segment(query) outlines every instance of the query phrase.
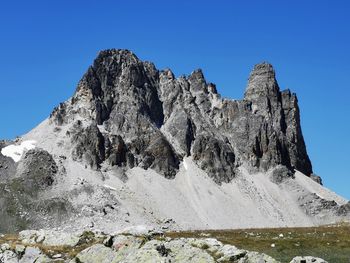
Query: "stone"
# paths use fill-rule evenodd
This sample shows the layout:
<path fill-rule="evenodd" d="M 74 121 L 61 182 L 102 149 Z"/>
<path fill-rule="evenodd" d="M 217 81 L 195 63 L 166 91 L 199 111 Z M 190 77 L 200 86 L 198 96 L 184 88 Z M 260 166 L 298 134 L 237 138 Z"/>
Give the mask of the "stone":
<path fill-rule="evenodd" d="M 328 262 L 320 258 L 309 256 L 307 256 L 303 257 L 299 256 L 294 258 L 289 262 L 292 263 L 328 263 Z"/>
<path fill-rule="evenodd" d="M 18 263 L 19 261 L 17 255 L 13 251 L 9 250 L 6 250 L 1 253 L 0 254 L 0 262 L 13 263 Z"/>
<path fill-rule="evenodd" d="M 247 253 L 247 251 L 239 249 L 238 250 L 235 246 L 229 245 L 225 245 L 219 249 L 216 253 L 217 256 L 220 256 L 218 260 L 216 261 L 221 262 L 231 262 L 236 261 L 242 258 L 244 258 Z"/>
<path fill-rule="evenodd" d="M 18 165 L 16 177 L 18 178 L 18 184 L 21 184 L 22 190 L 27 194 L 31 196 L 35 196 L 38 192 L 38 190 L 44 190 L 51 186 L 54 183 L 55 177 L 58 171 L 58 167 L 51 154 L 44 150 L 37 148 L 30 150 L 26 152 L 20 161 Z"/>
<path fill-rule="evenodd" d="M 156 249 L 162 246 L 161 242 L 156 240 L 152 240 L 148 242 L 147 242 L 134 253 L 129 253 L 125 260 L 123 262 L 129 263 L 138 262 L 153 263 L 157 263 L 174 262 L 167 260 L 168 250 L 164 246 L 164 250 L 159 251 L 159 249 Z M 166 253 L 161 253 L 164 252 Z"/>
<path fill-rule="evenodd" d="M 111 247 L 113 244 L 113 237 L 109 235 L 103 240 L 103 244 L 108 247 Z"/>
<path fill-rule="evenodd" d="M 339 208 L 337 210 L 337 214 L 341 216 L 345 216 L 350 214 L 350 202 L 349 200 L 346 204 L 339 206 Z"/>
<path fill-rule="evenodd" d="M 119 261 L 115 261 L 116 256 L 117 256 L 116 252 L 111 249 L 111 248 L 107 247 L 102 244 L 95 244 L 82 251 L 76 255 L 75 259 L 76 260 L 71 262 L 92 263 L 98 262 L 102 263 L 106 263 L 117 262 Z"/>
<path fill-rule="evenodd" d="M 141 238 L 129 235 L 119 235 L 114 237 L 113 242 L 112 248 L 116 253 L 116 259 L 119 260 L 123 260 L 127 258 L 129 256 L 135 254 L 141 246 L 143 242 L 143 239 Z"/>
<path fill-rule="evenodd" d="M 207 263 L 214 262 L 214 261 L 213 257 L 207 252 L 206 251 L 191 245 L 190 243 L 191 239 L 187 239 L 181 238 L 182 239 L 173 240 L 164 244 L 165 248 L 169 250 L 168 254 L 171 259 L 171 262 L 189 262 L 193 263 L 198 262 L 209 262 Z"/>
<path fill-rule="evenodd" d="M 323 179 L 319 176 L 313 173 L 310 175 L 310 178 L 321 185 L 323 185 L 322 180 Z"/>
<path fill-rule="evenodd" d="M 37 243 L 38 238 L 40 239 L 38 240 L 42 242 L 45 238 L 45 234 L 43 230 L 24 230 L 20 232 L 19 233 L 19 240 L 20 240 L 25 244 L 33 244 Z"/>
<path fill-rule="evenodd" d="M 344 211 L 344 204 L 343 206 L 339 206 L 334 200 L 327 200 L 321 197 L 314 193 L 308 193 L 310 194 L 301 195 L 298 199 L 299 205 L 303 208 L 306 213 L 313 216 L 316 215 L 326 212 L 332 211 L 336 214 L 340 216 L 342 215 L 338 212 L 344 212 L 343 216 L 344 215 L 347 215 L 346 208 Z"/>
<path fill-rule="evenodd" d="M 27 248 L 26 246 L 25 252 L 19 261 L 21 263 L 40 262 L 42 263 L 51 261 L 49 257 L 48 257 L 44 254 L 42 252 L 39 248 L 35 247 L 28 246 Z"/>
<path fill-rule="evenodd" d="M 264 253 L 252 252 L 249 251 L 245 256 L 245 257 L 240 259 L 238 262 L 241 263 L 280 263 L 280 262 L 265 254 Z"/>
<path fill-rule="evenodd" d="M 0 250 L 2 251 L 9 250 L 10 249 L 10 245 L 7 243 L 3 243 L 2 245 L 1 243 Z"/>
<path fill-rule="evenodd" d="M 57 259 L 62 258 L 62 254 L 56 254 L 52 256 L 53 259 Z"/>
<path fill-rule="evenodd" d="M 289 178 L 294 178 L 294 173 L 289 169 L 286 166 L 278 165 L 273 170 L 270 178 L 273 183 L 279 184 L 283 182 Z"/>
<path fill-rule="evenodd" d="M 45 240 L 45 236 L 43 235 L 38 235 L 36 239 L 36 243 L 41 243 Z"/>
<path fill-rule="evenodd" d="M 48 246 L 60 246 L 73 247 L 77 246 L 82 239 L 80 235 L 72 233 L 61 232 L 51 231 L 46 231 L 45 236 L 45 240 L 43 241 L 43 245 Z"/>
<path fill-rule="evenodd" d="M 20 232 L 19 233 L 19 239 L 25 244 L 32 244 L 41 243 L 46 246 L 62 246 L 73 247 L 77 245 L 83 238 L 82 235 L 71 233 L 62 232 L 51 230 L 25 230 Z"/>
<path fill-rule="evenodd" d="M 22 256 L 24 254 L 26 247 L 24 245 L 18 244 L 15 246 L 15 252 L 20 256 Z"/>
<path fill-rule="evenodd" d="M 223 244 L 219 241 L 213 238 L 207 238 L 203 239 L 196 239 L 190 240 L 190 244 L 193 246 L 203 249 L 209 252 L 210 254 L 215 253 L 222 247 L 223 247 Z"/>
<path fill-rule="evenodd" d="M 200 262 L 207 263 L 221 262 L 260 263 L 278 263 L 277 261 L 265 254 L 243 250 L 231 245 L 224 245 L 219 241 L 213 238 L 194 238 L 158 239 L 151 236 L 135 236 L 131 234 L 121 234 L 114 236 L 106 235 L 101 232 L 94 233 L 90 232 L 79 235 L 64 233 L 61 238 L 58 232 L 51 232 L 47 230 L 35 231 L 22 231 L 21 237 L 35 242 L 37 236 L 41 235 L 45 236 L 44 242 L 49 240 L 50 243 L 39 245 L 47 248 L 54 247 L 69 247 L 77 249 L 67 242 L 69 236 L 80 236 L 79 244 L 85 245 L 91 242 L 89 246 L 78 253 L 73 259 L 69 258 L 69 253 L 62 254 L 48 250 L 50 257 L 37 247 L 31 246 L 16 245 L 15 254 L 7 243 L 1 246 L 0 258 L 0 262 L 20 262 L 24 263 L 35 262 L 62 262 L 81 263 L 108 262 L 115 263 L 119 262 L 130 263 L 136 262 L 183 263 L 181 262 L 196 263 Z M 105 245 L 105 239 L 112 238 L 113 243 L 110 247 Z"/>

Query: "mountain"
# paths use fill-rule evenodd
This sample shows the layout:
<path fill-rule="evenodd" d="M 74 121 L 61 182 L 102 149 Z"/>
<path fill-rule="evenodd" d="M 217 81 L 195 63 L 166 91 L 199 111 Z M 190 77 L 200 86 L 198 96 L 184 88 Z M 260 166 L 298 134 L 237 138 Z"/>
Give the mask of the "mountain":
<path fill-rule="evenodd" d="M 196 70 L 189 75 L 176 78 L 170 69 L 159 71 L 152 63 L 139 60 L 131 51 L 112 49 L 100 52 L 79 83 L 74 94 L 71 98 L 54 109 L 49 118 L 31 131 L 13 141 L 0 141 L 0 174 L 0 231 L 9 232 L 27 228 L 48 228 L 57 227 L 70 230 L 81 228 L 92 228 L 110 231 L 133 225 L 155 225 L 173 229 L 233 228 L 317 225 L 350 219 L 350 202 L 322 186 L 321 178 L 313 173 L 301 129 L 297 96 L 288 90 L 281 91 L 275 77 L 275 72 L 271 64 L 263 63 L 256 65 L 250 75 L 243 100 L 222 99 L 214 84 L 207 83 L 201 70 Z"/>

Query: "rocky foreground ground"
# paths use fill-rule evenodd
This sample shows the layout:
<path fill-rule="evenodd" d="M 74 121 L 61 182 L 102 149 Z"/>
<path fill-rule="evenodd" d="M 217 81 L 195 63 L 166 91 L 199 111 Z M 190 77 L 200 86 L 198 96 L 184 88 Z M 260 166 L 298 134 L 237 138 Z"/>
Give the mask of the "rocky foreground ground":
<path fill-rule="evenodd" d="M 19 233 L 19 235 L 1 235 L 0 240 L 0 262 L 6 262 L 10 263 L 19 262 L 23 263 L 44 262 L 69 262 L 73 263 L 126 262 L 148 262 L 152 263 L 161 262 L 201 262 L 205 263 L 210 262 L 271 263 L 280 262 L 265 254 L 244 250 L 231 245 L 224 244 L 216 239 L 212 238 L 172 238 L 164 236 L 162 232 L 155 231 L 144 228 L 131 228 L 117 234 L 111 235 L 95 232 L 90 232 L 86 231 L 79 234 L 72 234 L 53 231 L 35 230 L 26 230 Z M 321 258 L 308 257 L 296 257 L 289 262 L 294 263 L 305 263 L 312 262 L 316 263 L 327 262 Z"/>

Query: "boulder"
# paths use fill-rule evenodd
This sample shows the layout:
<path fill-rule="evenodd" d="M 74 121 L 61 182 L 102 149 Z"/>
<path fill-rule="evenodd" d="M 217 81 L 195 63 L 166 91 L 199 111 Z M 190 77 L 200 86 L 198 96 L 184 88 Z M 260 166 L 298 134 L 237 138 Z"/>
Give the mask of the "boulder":
<path fill-rule="evenodd" d="M 102 244 L 96 244 L 89 247 L 77 254 L 75 258 L 71 261 L 72 263 L 76 262 L 87 263 L 97 263 L 95 262 L 105 263 L 120 262 L 115 260 L 117 256 L 117 253 L 110 248 L 105 246 Z"/>
<path fill-rule="evenodd" d="M 292 263 L 326 263 L 328 262 L 320 258 L 309 256 L 301 257 L 303 256 L 299 256 L 294 258 L 289 262 Z"/>
<path fill-rule="evenodd" d="M 13 251 L 9 250 L 5 250 L 5 251 L 0 252 L 0 262 L 13 263 L 18 263 L 19 261 L 18 256 Z"/>
<path fill-rule="evenodd" d="M 240 260 L 238 259 L 244 258 L 247 253 L 247 251 L 241 249 L 237 249 L 235 246 L 229 245 L 224 245 L 216 252 L 216 256 L 217 256 L 220 258 L 216 261 L 221 262 L 232 262 Z"/>
<path fill-rule="evenodd" d="M 116 253 L 116 259 L 121 261 L 126 259 L 128 256 L 136 254 L 138 250 L 144 242 L 144 238 L 137 237 L 130 235 L 118 235 L 113 238 L 113 243 L 112 248 Z"/>
<path fill-rule="evenodd" d="M 168 254 L 171 259 L 171 262 L 189 262 L 193 263 L 198 262 L 208 262 L 206 263 L 214 262 L 214 258 L 207 252 L 204 250 L 191 245 L 188 239 L 180 238 L 181 239 L 173 240 L 164 244 L 165 248 L 169 250 Z"/>
<path fill-rule="evenodd" d="M 244 258 L 242 258 L 237 262 L 242 263 L 280 263 L 280 262 L 267 255 L 263 253 L 253 252 L 248 251 Z"/>
<path fill-rule="evenodd" d="M 30 263 L 35 262 L 46 263 L 51 262 L 51 259 L 42 252 L 39 248 L 35 247 L 27 246 L 23 255 L 19 261 L 19 263 Z"/>

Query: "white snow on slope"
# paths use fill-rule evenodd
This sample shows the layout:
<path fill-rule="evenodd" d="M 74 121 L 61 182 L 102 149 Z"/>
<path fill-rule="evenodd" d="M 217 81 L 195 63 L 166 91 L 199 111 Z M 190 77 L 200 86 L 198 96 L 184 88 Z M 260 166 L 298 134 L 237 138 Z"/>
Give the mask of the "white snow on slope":
<path fill-rule="evenodd" d="M 12 158 L 15 162 L 18 162 L 21 158 L 24 152 L 28 150 L 36 148 L 35 147 L 36 141 L 34 140 L 26 140 L 28 141 L 24 141 L 19 145 L 10 145 L 5 147 L 1 149 L 1 154 L 8 157 Z"/>

